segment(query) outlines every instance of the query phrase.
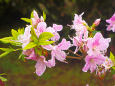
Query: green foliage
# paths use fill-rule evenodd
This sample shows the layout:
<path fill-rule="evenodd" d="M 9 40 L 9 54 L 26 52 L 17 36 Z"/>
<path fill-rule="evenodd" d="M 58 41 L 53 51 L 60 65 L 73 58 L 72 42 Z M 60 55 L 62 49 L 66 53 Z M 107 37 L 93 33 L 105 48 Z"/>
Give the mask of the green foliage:
<path fill-rule="evenodd" d="M 114 64 L 113 68 L 112 66 L 113 70 L 115 70 L 115 57 L 111 51 L 110 53 L 110 57 L 109 57 L 112 61 Z"/>
<path fill-rule="evenodd" d="M 0 58 L 5 56 L 14 51 L 16 50 L 12 48 L 0 48 L 0 50 L 4 51 L 5 52 L 1 54 L 0 57 Z"/>
<path fill-rule="evenodd" d="M 17 40 L 17 38 L 19 34 L 16 30 L 12 29 L 11 32 L 12 35 L 14 40 Z"/>
<path fill-rule="evenodd" d="M 5 82 L 6 80 L 7 82 L 7 79 L 1 76 L 0 75 L 0 79 Z"/>
<path fill-rule="evenodd" d="M 54 41 L 39 41 L 38 45 L 48 45 L 54 43 Z"/>
<path fill-rule="evenodd" d="M 110 58 L 115 64 L 115 57 L 111 51 L 110 54 Z"/>
<path fill-rule="evenodd" d="M 34 9 L 31 13 L 31 14 L 30 18 L 34 18 L 34 14 L 33 11 L 34 13 Z"/>
<path fill-rule="evenodd" d="M 0 41 L 4 43 L 10 43 L 13 39 L 13 37 L 3 37 L 5 38 L 1 38 Z"/>
<path fill-rule="evenodd" d="M 5 38 L 1 38 L 0 41 L 3 43 L 10 43 L 12 45 L 17 46 L 21 46 L 21 43 L 19 42 L 14 41 L 16 40 L 12 40 L 15 38 L 11 37 L 3 37 Z"/>
<path fill-rule="evenodd" d="M 18 31 L 19 34 L 24 34 L 24 28 L 19 28 Z"/>
<path fill-rule="evenodd" d="M 94 36 L 97 32 L 101 32 L 99 31 L 94 30 L 93 32 L 92 30 L 92 35 Z"/>
<path fill-rule="evenodd" d="M 46 15 L 43 10 L 43 14 L 44 22 L 46 19 Z"/>
<path fill-rule="evenodd" d="M 49 39 L 54 36 L 52 33 L 48 32 L 44 32 L 41 34 L 40 35 L 38 40 L 40 41 L 44 41 Z"/>
<path fill-rule="evenodd" d="M 38 45 L 33 42 L 30 42 L 30 43 L 26 45 L 23 49 L 24 50 L 30 49 Z"/>
<path fill-rule="evenodd" d="M 22 18 L 20 19 L 28 23 L 31 23 L 31 19 L 26 18 Z"/>
<path fill-rule="evenodd" d="M 46 45 L 51 44 L 55 41 L 45 41 L 48 40 L 55 35 L 51 34 L 53 33 L 48 32 L 44 32 L 41 34 L 40 35 L 38 39 L 39 43 L 38 41 L 38 45 Z"/>

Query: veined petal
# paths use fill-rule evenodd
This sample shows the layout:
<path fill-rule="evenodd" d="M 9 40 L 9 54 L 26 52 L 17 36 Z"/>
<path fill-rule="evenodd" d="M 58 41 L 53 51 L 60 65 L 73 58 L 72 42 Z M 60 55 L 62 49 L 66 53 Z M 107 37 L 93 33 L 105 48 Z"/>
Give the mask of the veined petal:
<path fill-rule="evenodd" d="M 46 68 L 46 66 L 44 62 L 40 59 L 38 59 L 36 65 L 35 66 L 36 70 L 36 74 L 39 76 L 40 76 L 45 72 Z"/>

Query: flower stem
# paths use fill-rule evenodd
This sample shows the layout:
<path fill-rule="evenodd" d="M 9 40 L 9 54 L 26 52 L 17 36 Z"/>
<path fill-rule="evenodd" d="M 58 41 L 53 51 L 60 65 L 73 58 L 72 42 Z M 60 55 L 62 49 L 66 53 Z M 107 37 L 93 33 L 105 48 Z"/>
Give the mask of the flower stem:
<path fill-rule="evenodd" d="M 71 56 L 67 56 L 65 57 L 73 59 L 77 59 L 81 60 L 81 57 L 75 57 Z"/>

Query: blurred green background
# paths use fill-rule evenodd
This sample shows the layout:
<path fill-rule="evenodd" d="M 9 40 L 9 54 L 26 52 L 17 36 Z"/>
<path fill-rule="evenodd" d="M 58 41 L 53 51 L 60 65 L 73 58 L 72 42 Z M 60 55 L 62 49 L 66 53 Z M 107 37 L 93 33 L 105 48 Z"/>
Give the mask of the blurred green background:
<path fill-rule="evenodd" d="M 65 27 L 64 28 L 62 32 L 60 32 L 61 37 L 64 37 L 68 39 L 68 35 L 72 33 L 67 25 L 67 24 L 71 25 L 75 13 L 80 14 L 84 12 L 83 18 L 91 25 L 95 19 L 100 18 L 102 19 L 101 24 L 96 29 L 101 30 L 104 36 L 107 37 L 109 36 L 112 37 L 112 41 L 111 45 L 109 48 L 115 55 L 115 47 L 114 45 L 115 41 L 115 37 L 114 33 L 105 31 L 106 25 L 105 20 L 110 18 L 113 14 L 115 11 L 115 0 L 0 0 L 0 38 L 12 35 L 10 33 L 10 32 L 12 28 L 16 29 L 20 27 L 25 27 L 26 23 L 25 22 L 20 20 L 20 18 L 24 17 L 28 17 L 29 18 L 31 11 L 35 9 L 38 13 L 40 17 L 41 16 L 43 11 L 46 13 L 47 17 L 46 21 L 48 25 L 48 26 L 52 26 L 53 23 L 61 24 Z M 34 73 L 35 69 L 34 64 L 35 66 L 35 61 L 29 61 L 23 62 L 22 60 L 18 60 L 19 51 L 18 52 L 12 53 L 5 57 L 0 59 L 0 73 L 6 73 L 7 75 L 3 76 L 9 80 L 4 84 L 7 86 L 86 86 L 86 84 L 89 84 L 89 86 L 100 86 L 100 80 L 97 80 L 97 79 L 94 74 L 86 73 L 82 72 L 82 68 L 85 63 L 83 61 L 68 59 L 67 58 L 68 64 L 62 63 L 57 61 L 56 67 L 55 67 L 51 69 L 47 68 L 46 72 L 40 77 L 39 77 Z M 102 86 L 114 86 L 115 84 L 115 80 L 113 80 L 112 74 L 108 74 L 104 80 L 102 80 L 102 81 L 104 85 Z M 6 47 L 9 45 L 3 45 L 5 44 L 0 43 L 0 47 Z"/>

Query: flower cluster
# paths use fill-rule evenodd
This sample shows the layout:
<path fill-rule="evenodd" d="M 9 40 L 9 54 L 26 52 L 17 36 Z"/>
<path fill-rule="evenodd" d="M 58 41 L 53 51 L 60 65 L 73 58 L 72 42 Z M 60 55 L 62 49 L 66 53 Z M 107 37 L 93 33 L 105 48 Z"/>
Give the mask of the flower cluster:
<path fill-rule="evenodd" d="M 82 17 L 83 13 L 80 15 L 75 14 L 74 21 L 73 19 L 73 24 L 71 28 L 74 29 L 75 29 L 76 33 L 76 37 L 75 35 L 72 40 L 73 42 L 73 46 L 77 47 L 76 48 L 74 52 L 75 54 L 78 50 L 79 51 L 83 54 L 84 54 L 83 58 L 84 58 L 86 63 L 82 70 L 85 72 L 87 72 L 90 68 L 91 73 L 95 71 L 96 70 L 97 72 L 98 67 L 103 66 L 105 71 L 106 71 L 112 67 L 113 65 L 113 63 L 111 59 L 106 56 L 105 55 L 106 52 L 108 47 L 109 47 L 109 43 L 111 42 L 111 38 L 103 38 L 102 34 L 99 32 L 94 33 L 96 34 L 91 34 L 95 31 L 95 27 L 99 25 L 100 21 L 100 19 L 95 20 L 93 24 L 91 24 L 93 25 L 89 27 L 85 20 L 82 19 Z M 113 18 L 112 19 L 113 21 Z"/>
<path fill-rule="evenodd" d="M 111 31 L 115 32 L 115 12 L 112 17 L 109 19 L 105 21 L 110 24 L 108 26 L 107 28 L 107 31 L 113 30 Z"/>
<path fill-rule="evenodd" d="M 70 28 L 75 30 L 75 36 L 71 38 L 72 42 L 68 41 L 64 38 L 61 40 L 58 32 L 62 30 L 63 28 L 63 26 L 62 25 L 54 24 L 51 26 L 47 26 L 47 23 L 45 22 L 46 16 L 44 12 L 42 16 L 40 18 L 35 10 L 31 13 L 31 15 L 30 19 L 26 18 L 20 18 L 28 23 L 29 23 L 25 28 L 19 29 L 17 31 L 13 29 L 11 30 L 12 36 L 3 38 L 0 39 L 1 42 L 5 43 L 9 43 L 18 47 L 20 47 L 16 49 L 9 47 L 11 48 L 0 48 L 0 50 L 4 51 L 4 53 L 0 55 L 1 58 L 11 52 L 20 50 L 23 52 L 19 58 L 23 58 L 21 56 L 24 56 L 24 59 L 36 61 L 36 66 L 35 64 L 36 71 L 35 71 L 38 76 L 40 76 L 45 72 L 46 68 L 46 67 L 51 68 L 55 66 L 56 62 L 55 60 L 57 60 L 61 62 L 65 62 L 66 64 L 66 57 L 70 58 L 83 59 L 84 59 L 86 64 L 85 65 L 82 70 L 82 71 L 86 72 L 90 69 L 91 73 L 95 71 L 96 69 L 96 73 L 100 75 L 100 74 L 104 74 L 104 73 L 112 68 L 115 69 L 115 56 L 110 51 L 110 57 L 107 57 L 106 55 L 107 49 L 109 46 L 110 41 L 111 43 L 111 38 L 104 38 L 101 32 L 95 30 L 96 26 L 98 26 L 101 20 L 102 19 L 96 19 L 92 25 L 90 26 L 89 27 L 85 20 L 82 19 L 83 13 L 80 15 L 75 14 L 73 22 L 73 26 L 72 24 Z M 107 30 L 115 32 L 115 13 L 110 19 L 106 20 L 110 25 L 108 25 Z M 76 57 L 68 56 L 67 55 L 65 52 L 66 49 L 76 55 Z M 70 47 L 74 47 L 72 46 L 76 47 L 74 51 L 69 50 Z M 61 42 L 58 41 L 62 40 L 61 41 Z"/>

